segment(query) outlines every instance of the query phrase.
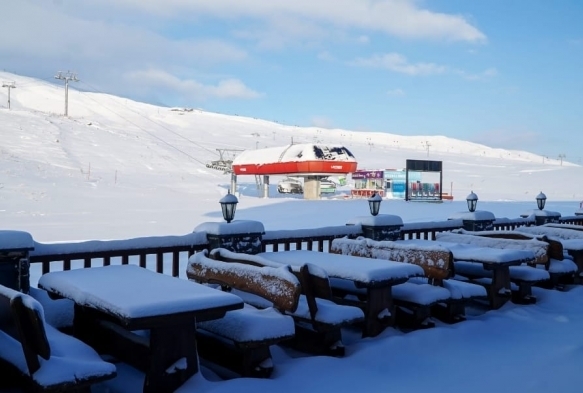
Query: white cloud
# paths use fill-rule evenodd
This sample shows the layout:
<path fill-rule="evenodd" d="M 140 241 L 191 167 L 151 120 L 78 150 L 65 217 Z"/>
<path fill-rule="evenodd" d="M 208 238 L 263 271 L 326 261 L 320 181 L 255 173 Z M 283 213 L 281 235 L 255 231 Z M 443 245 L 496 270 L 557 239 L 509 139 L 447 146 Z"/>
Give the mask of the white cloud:
<path fill-rule="evenodd" d="M 11 16 L 0 25 L 0 50 L 9 51 L 14 54 L 29 55 L 33 54 L 46 59 L 82 59 L 123 63 L 132 62 L 139 64 L 154 62 L 173 64 L 179 63 L 183 65 L 196 64 L 209 64 L 225 62 L 237 62 L 247 59 L 247 53 L 234 45 L 218 39 L 187 39 L 181 40 L 168 38 L 149 29 L 135 24 L 108 24 L 103 21 L 77 18 L 64 13 L 58 8 L 43 8 L 24 1 L 17 6 L 11 8 Z"/>
<path fill-rule="evenodd" d="M 96 89 L 124 96 L 148 100 L 153 97 L 146 94 L 137 96 L 136 92 L 144 91 L 137 80 L 123 80 L 122 76 L 143 69 L 158 69 L 174 75 L 206 75 L 217 72 L 217 65 L 245 63 L 249 61 L 247 52 L 236 45 L 220 39 L 205 37 L 198 39 L 173 39 L 155 31 L 149 26 L 142 26 L 138 23 L 108 23 L 98 18 L 84 18 L 68 13 L 69 6 L 75 10 L 76 3 L 63 7 L 53 5 L 49 2 L 43 3 L 24 0 L 10 3 L 10 16 L 0 26 L 0 51 L 3 55 L 3 68 L 19 74 L 50 78 L 58 70 L 76 70 L 82 82 L 86 82 Z M 221 78 L 204 78 L 208 80 L 223 80 L 213 90 L 205 90 L 206 96 L 248 98 L 254 96 L 253 91 L 246 88 L 243 83 L 229 75 Z"/>
<path fill-rule="evenodd" d="M 309 46 L 313 44 L 329 38 L 336 33 L 312 21 L 281 15 L 269 20 L 268 23 L 261 25 L 254 24 L 250 27 L 235 30 L 233 33 L 235 37 L 253 41 L 256 43 L 257 48 L 264 50 L 280 50 L 291 45 L 298 45 Z"/>
<path fill-rule="evenodd" d="M 134 10 L 168 18 L 177 18 L 190 19 L 208 15 L 223 19 L 249 18 L 277 27 L 275 22 L 283 17 L 305 22 L 312 21 L 319 25 L 323 23 L 340 28 L 354 28 L 406 38 L 454 41 L 481 42 L 486 41 L 486 36 L 463 16 L 436 12 L 421 8 L 416 0 L 298 0 L 294 1 L 284 0 L 168 0 L 162 1 L 154 0 L 93 0 L 92 4 L 106 4 L 107 8 L 130 7 Z"/>
<path fill-rule="evenodd" d="M 148 90 L 161 89 L 175 93 L 187 98 L 199 100 L 203 100 L 211 98 L 220 98 L 225 99 L 232 98 L 249 99 L 260 98 L 262 94 L 250 89 L 237 79 L 227 79 L 219 81 L 216 85 L 206 85 L 191 79 L 181 79 L 176 76 L 161 70 L 151 69 L 147 70 L 134 71 L 124 74 L 124 79 L 135 85 L 138 81 L 144 90 Z"/>
<path fill-rule="evenodd" d="M 397 53 L 390 53 L 386 54 L 376 54 L 368 58 L 358 58 L 348 63 L 351 65 L 362 67 L 377 68 L 381 68 L 396 72 L 415 76 L 420 75 L 427 75 L 440 74 L 446 72 L 448 68 L 446 66 L 438 65 L 434 63 L 410 63 L 405 56 Z"/>

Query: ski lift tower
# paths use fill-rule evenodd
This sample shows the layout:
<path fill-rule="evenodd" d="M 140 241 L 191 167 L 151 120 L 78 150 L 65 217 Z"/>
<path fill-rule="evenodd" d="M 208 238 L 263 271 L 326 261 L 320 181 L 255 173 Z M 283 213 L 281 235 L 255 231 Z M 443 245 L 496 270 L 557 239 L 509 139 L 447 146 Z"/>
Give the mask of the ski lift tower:
<path fill-rule="evenodd" d="M 242 149 L 216 149 L 219 154 L 219 159 L 213 161 L 207 162 L 206 167 L 208 168 L 217 170 L 222 172 L 225 174 L 231 174 L 231 178 L 230 193 L 234 195 L 236 192 L 236 183 L 237 175 L 233 172 L 232 167 L 232 163 L 234 158 L 238 152 L 242 152 Z"/>

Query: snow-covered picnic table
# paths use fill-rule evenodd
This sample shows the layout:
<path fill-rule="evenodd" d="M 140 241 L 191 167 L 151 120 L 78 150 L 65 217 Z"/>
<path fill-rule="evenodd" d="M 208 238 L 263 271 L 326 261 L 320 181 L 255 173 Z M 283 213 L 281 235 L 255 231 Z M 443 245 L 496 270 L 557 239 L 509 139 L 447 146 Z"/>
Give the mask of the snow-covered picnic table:
<path fill-rule="evenodd" d="M 52 296 L 70 299 L 75 303 L 74 329 L 80 338 L 101 350 L 106 349 L 120 359 L 146 372 L 144 392 L 172 392 L 199 369 L 196 346 L 196 322 L 221 318 L 227 311 L 242 308 L 244 304 L 239 297 L 198 284 L 161 274 L 133 265 L 113 265 L 101 267 L 52 272 L 41 276 L 38 286 L 49 292 Z M 143 340 L 131 331 L 149 331 L 149 340 Z"/>
<path fill-rule="evenodd" d="M 293 250 L 295 251 L 268 252 L 257 254 L 270 261 L 288 265 L 301 265 L 306 263 L 316 265 L 325 271 L 331 279 L 331 287 L 340 287 L 345 290 L 347 285 L 367 289 L 365 316 L 364 336 L 374 336 L 378 334 L 388 325 L 388 321 L 393 321 L 392 316 L 394 308 L 391 289 L 392 286 L 406 282 L 410 277 L 423 276 L 424 272 L 420 266 L 396 262 L 345 255 L 334 254 L 303 250 Z"/>
<path fill-rule="evenodd" d="M 574 262 L 577 266 L 576 279 L 576 283 L 583 283 L 583 229 L 579 226 L 563 224 L 545 224 L 547 225 L 528 227 L 522 227 L 516 228 L 517 232 L 533 235 L 543 235 L 553 240 L 559 241 L 562 245 L 564 250 L 572 257 Z"/>
<path fill-rule="evenodd" d="M 490 307 L 494 309 L 500 308 L 509 298 L 511 291 L 510 266 L 517 266 L 535 259 L 535 254 L 529 250 L 499 249 L 484 247 L 480 247 L 469 244 L 461 244 L 450 242 L 417 239 L 399 241 L 397 242 L 404 245 L 427 246 L 432 245 L 446 248 L 450 250 L 456 263 L 456 269 L 464 269 L 470 272 L 478 272 L 478 270 L 492 271 L 491 283 L 488 286 L 488 295 L 490 303 Z"/>
<path fill-rule="evenodd" d="M 567 225 L 558 226 L 560 224 L 554 224 L 552 225 L 548 225 L 528 227 L 520 227 L 515 230 L 518 232 L 534 235 L 543 235 L 560 242 L 566 251 L 583 251 L 583 230 L 572 228 L 575 226 Z"/>
<path fill-rule="evenodd" d="M 532 261 L 535 257 L 534 253 L 530 250 L 506 249 L 500 249 L 485 247 L 481 247 L 470 244 L 462 244 L 444 241 L 434 241 L 417 239 L 399 241 L 400 244 L 434 245 L 448 249 L 452 252 L 455 261 L 464 261 L 484 264 L 484 267 L 488 266 L 492 268 L 496 266 L 515 266 L 525 262 Z"/>

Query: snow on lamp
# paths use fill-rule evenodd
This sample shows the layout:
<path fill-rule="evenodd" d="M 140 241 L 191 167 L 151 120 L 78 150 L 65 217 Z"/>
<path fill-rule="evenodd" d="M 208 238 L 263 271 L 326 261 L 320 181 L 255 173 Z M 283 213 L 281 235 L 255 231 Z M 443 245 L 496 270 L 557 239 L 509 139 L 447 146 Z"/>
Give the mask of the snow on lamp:
<path fill-rule="evenodd" d="M 235 213 L 238 200 L 236 196 L 232 194 L 228 190 L 228 194 L 221 198 L 219 202 L 221 205 L 223 217 L 228 224 L 233 220 Z"/>
<path fill-rule="evenodd" d="M 382 201 L 382 197 L 377 193 L 374 193 L 368 200 L 370 212 L 372 216 L 377 216 L 379 212 L 380 209 L 380 205 Z"/>
<path fill-rule="evenodd" d="M 468 209 L 471 212 L 475 212 L 478 200 L 478 196 L 472 191 L 466 198 Z"/>
<path fill-rule="evenodd" d="M 545 206 L 546 200 L 547 198 L 545 194 L 541 191 L 536 197 L 537 205 L 539 209 L 539 210 L 543 210 Z"/>

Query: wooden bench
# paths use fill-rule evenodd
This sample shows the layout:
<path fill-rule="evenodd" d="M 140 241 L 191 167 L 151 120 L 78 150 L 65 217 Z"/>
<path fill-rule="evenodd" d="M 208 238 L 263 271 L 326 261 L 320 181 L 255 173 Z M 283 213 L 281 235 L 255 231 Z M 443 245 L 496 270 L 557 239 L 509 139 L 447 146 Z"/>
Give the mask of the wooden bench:
<path fill-rule="evenodd" d="M 454 275 L 453 254 L 447 249 L 435 246 L 429 247 L 402 246 L 399 242 L 377 242 L 366 238 L 353 239 L 344 238 L 332 240 L 331 252 L 347 255 L 361 256 L 419 265 L 424 270 L 424 277 L 417 277 L 411 278 L 405 283 L 393 286 L 393 297 L 399 311 L 397 318 L 397 326 L 408 329 L 433 326 L 433 323 L 429 321 L 429 317 L 434 316 L 448 323 L 454 323 L 465 319 L 465 306 L 469 300 L 480 298 L 486 298 L 486 291 L 481 287 L 472 284 L 456 281 L 451 279 Z"/>
<path fill-rule="evenodd" d="M 341 328 L 359 323 L 364 320 L 364 315 L 361 309 L 354 307 L 334 303 L 328 276 L 325 271 L 311 264 L 304 264 L 293 266 L 289 266 L 270 261 L 260 256 L 236 253 L 221 248 L 210 251 L 210 258 L 225 262 L 247 264 L 259 267 L 281 268 L 283 266 L 291 270 L 300 283 L 301 291 L 297 309 L 293 311 L 286 311 L 286 314 L 292 316 L 295 322 L 295 336 L 285 343 L 303 352 L 335 356 L 344 356 L 345 348 L 342 339 Z M 244 297 L 246 302 L 260 308 L 264 308 L 270 304 L 258 302 L 256 298 Z"/>
<path fill-rule="evenodd" d="M 116 377 L 116 369 L 113 364 L 103 361 L 93 349 L 75 338 L 65 334 L 45 323 L 43 307 L 33 297 L 0 285 L 0 367 L 2 378 L 10 377 L 23 388 L 24 392 L 90 392 L 90 385 Z"/>
<path fill-rule="evenodd" d="M 548 255 L 549 243 L 533 238 L 524 240 L 516 238 L 502 238 L 500 234 L 495 234 L 496 238 L 483 236 L 478 232 L 469 232 L 454 231 L 448 232 L 436 233 L 436 240 L 445 242 L 470 245 L 480 247 L 509 250 L 521 250 L 532 251 L 533 259 L 520 266 L 513 266 L 509 267 L 510 280 L 516 286 L 511 289 L 511 300 L 518 304 L 531 304 L 536 303 L 536 298 L 532 293 L 532 286 L 542 282 L 550 281 L 550 273 L 545 269 L 536 269 L 537 264 L 545 267 L 549 260 Z M 461 261 L 456 263 L 456 269 L 458 273 L 470 279 L 488 286 L 487 280 L 492 278 L 493 273 L 470 263 Z"/>
<path fill-rule="evenodd" d="M 530 265 L 534 267 L 542 267 L 549 272 L 550 280 L 535 284 L 549 289 L 554 288 L 560 290 L 565 290 L 565 284 L 573 283 L 574 277 L 577 271 L 577 264 L 568 258 L 565 258 L 563 245 L 559 240 L 551 239 L 544 235 L 537 235 L 512 231 L 485 231 L 481 232 L 469 232 L 472 234 L 489 238 L 508 239 L 518 241 L 530 241 L 535 240 L 547 243 L 548 247 L 545 253 L 539 253 L 534 261 Z M 455 233 L 468 234 L 468 232 L 463 230 L 453 231 Z"/>
<path fill-rule="evenodd" d="M 228 312 L 222 319 L 202 322 L 197 325 L 198 351 L 201 357 L 246 377 L 269 377 L 274 369 L 269 346 L 294 338 L 295 331 L 293 318 L 284 314 L 296 312 L 300 297 L 300 283 L 287 266 L 273 267 L 262 267 L 246 264 L 225 262 L 207 257 L 207 251 L 193 255 L 189 260 L 187 271 L 188 278 L 199 283 L 215 284 L 228 291 L 237 290 L 236 294 L 242 297 L 247 294 L 259 297 L 256 302 L 266 301 L 271 306 L 262 309 L 246 304 L 243 309 Z"/>
<path fill-rule="evenodd" d="M 562 245 L 564 252 L 566 252 L 578 268 L 574 275 L 574 283 L 579 284 L 583 284 L 583 233 L 578 226 L 563 224 L 546 224 L 541 226 L 523 227 L 516 228 L 515 231 L 524 234 L 534 236 L 544 236 L 550 240 L 558 242 Z"/>

